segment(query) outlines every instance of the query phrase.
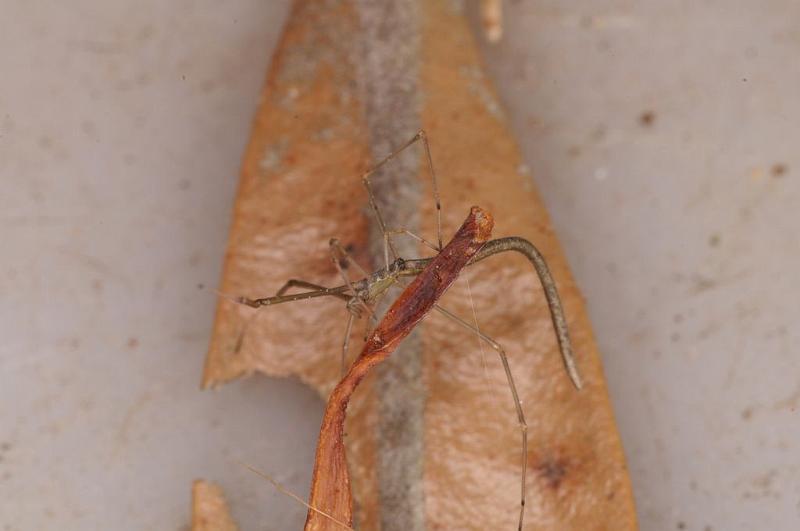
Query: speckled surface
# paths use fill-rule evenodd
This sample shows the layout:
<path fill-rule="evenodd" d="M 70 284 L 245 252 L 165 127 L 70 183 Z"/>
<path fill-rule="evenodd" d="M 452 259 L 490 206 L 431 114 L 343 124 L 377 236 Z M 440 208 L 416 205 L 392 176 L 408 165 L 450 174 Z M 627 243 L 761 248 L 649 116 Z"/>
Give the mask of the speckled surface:
<path fill-rule="evenodd" d="M 286 12 L 287 2 L 233 1 L 222 12 L 214 5 L 151 2 L 123 5 L 84 0 L 44 9 L 33 3 L 4 6 L 0 26 L 0 197 L 2 256 L 0 263 L 0 419 L 0 522 L 8 529 L 179 529 L 189 522 L 190 480 L 202 476 L 221 484 L 243 529 L 298 528 L 306 511 L 236 463 L 239 459 L 274 474 L 295 491 L 306 492 L 322 404 L 298 383 L 255 378 L 208 393 L 197 390 L 215 299 L 205 288 L 217 282 L 240 161 L 268 60 Z M 793 62 L 800 48 L 797 3 L 778 0 L 761 4 L 736 2 L 581 2 L 509 2 L 504 40 L 485 54 L 591 313 L 632 474 L 642 529 L 732 530 L 791 529 L 800 518 L 798 329 L 800 164 L 796 148 L 800 111 L 795 94 L 800 75 Z"/>
<path fill-rule="evenodd" d="M 296 382 L 254 378 L 214 392 L 200 392 L 199 385 L 216 297 L 206 289 L 217 284 L 240 162 L 266 69 L 286 11 L 287 3 L 234 2 L 224 12 L 211 4 L 148 2 L 133 3 L 82 1 L 63 4 L 4 2 L 0 23 L 0 183 L 2 259 L 0 269 L 0 530 L 62 529 L 178 530 L 189 523 L 192 479 L 203 476 L 222 486 L 243 529 L 292 529 L 306 511 L 239 464 L 237 459 L 270 472 L 294 490 L 306 491 L 322 406 L 315 394 Z"/>
<path fill-rule="evenodd" d="M 796 96 L 800 73 L 792 64 L 800 49 L 800 3 L 779 1 L 756 4 L 744 1 L 678 2 L 560 2 L 507 3 L 505 41 L 484 52 L 538 185 L 544 196 L 573 271 L 588 304 L 626 452 L 642 529 L 733 530 L 794 529 L 800 521 L 800 375 L 798 353 L 800 305 L 800 213 L 800 109 Z"/>

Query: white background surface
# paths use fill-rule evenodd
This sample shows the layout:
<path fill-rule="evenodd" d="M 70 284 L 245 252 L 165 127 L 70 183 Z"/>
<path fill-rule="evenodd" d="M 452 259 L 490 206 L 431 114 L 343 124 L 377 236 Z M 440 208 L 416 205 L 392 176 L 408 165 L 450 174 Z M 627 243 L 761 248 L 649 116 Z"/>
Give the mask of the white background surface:
<path fill-rule="evenodd" d="M 243 529 L 298 529 L 304 510 L 237 463 L 239 459 L 275 475 L 295 491 L 306 493 L 321 405 L 312 392 L 295 383 L 258 377 L 203 394 L 197 389 L 215 301 L 206 289 L 218 281 L 239 164 L 268 61 L 286 15 L 287 2 L 111 2 L 0 2 L 0 331 L 0 521 L 3 530 L 54 529 L 180 529 L 188 522 L 190 480 L 202 476 L 220 482 Z M 535 179 L 544 197 L 591 312 L 628 458 L 643 530 L 731 530 L 796 529 L 800 520 L 800 375 L 797 351 L 800 290 L 800 158 L 798 154 L 800 5 L 792 1 L 734 2 L 510 2 L 504 42 L 484 51 Z"/>

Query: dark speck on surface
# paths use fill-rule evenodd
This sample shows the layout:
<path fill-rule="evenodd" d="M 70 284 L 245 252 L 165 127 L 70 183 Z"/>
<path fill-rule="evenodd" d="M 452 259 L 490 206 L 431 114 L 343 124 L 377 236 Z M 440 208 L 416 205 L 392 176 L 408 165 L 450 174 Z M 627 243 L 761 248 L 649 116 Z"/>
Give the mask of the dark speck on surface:
<path fill-rule="evenodd" d="M 785 164 L 781 163 L 775 163 L 771 168 L 771 175 L 774 177 L 780 177 L 784 176 L 787 172 L 788 168 Z"/>
<path fill-rule="evenodd" d="M 558 489 L 567 472 L 567 467 L 563 460 L 553 460 L 549 459 L 536 468 L 542 478 L 546 481 L 548 486 L 553 489 Z"/>
<path fill-rule="evenodd" d="M 639 119 L 640 124 L 644 127 L 648 127 L 652 126 L 655 122 L 656 116 L 654 112 L 649 110 L 641 113 Z"/>

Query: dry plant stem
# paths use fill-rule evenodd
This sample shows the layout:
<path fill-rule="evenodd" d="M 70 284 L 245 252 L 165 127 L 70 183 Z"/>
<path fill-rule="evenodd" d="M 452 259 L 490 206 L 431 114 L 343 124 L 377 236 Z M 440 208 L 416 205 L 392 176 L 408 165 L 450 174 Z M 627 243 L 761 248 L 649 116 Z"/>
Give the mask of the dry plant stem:
<path fill-rule="evenodd" d="M 360 355 L 334 390 L 329 398 L 323 418 L 317 449 L 309 503 L 312 507 L 352 526 L 352 500 L 343 437 L 344 423 L 349 400 L 358 385 L 373 367 L 385 360 L 420 321 L 425 317 L 471 259 L 489 238 L 493 224 L 492 216 L 478 207 L 473 207 L 464 223 L 440 254 L 430 260 L 388 310 L 376 329 L 370 335 Z M 308 511 L 305 531 L 336 529 L 336 523 L 314 511 Z"/>

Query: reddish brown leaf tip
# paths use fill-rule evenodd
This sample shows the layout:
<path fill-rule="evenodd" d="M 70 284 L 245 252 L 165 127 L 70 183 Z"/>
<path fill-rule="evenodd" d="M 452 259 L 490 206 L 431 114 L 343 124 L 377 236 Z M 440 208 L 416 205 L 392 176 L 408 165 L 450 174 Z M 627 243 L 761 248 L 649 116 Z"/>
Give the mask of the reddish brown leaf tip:
<path fill-rule="evenodd" d="M 470 211 L 470 215 L 475 221 L 477 227 L 476 240 L 481 242 L 486 241 L 490 238 L 494 223 L 493 216 L 487 211 L 478 206 L 473 206 Z"/>

